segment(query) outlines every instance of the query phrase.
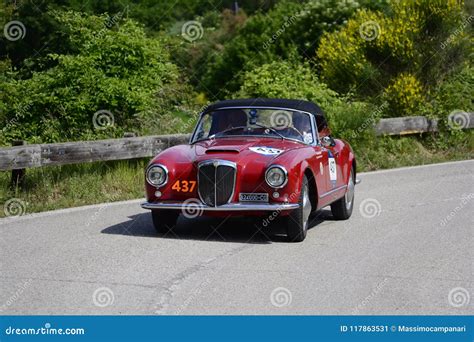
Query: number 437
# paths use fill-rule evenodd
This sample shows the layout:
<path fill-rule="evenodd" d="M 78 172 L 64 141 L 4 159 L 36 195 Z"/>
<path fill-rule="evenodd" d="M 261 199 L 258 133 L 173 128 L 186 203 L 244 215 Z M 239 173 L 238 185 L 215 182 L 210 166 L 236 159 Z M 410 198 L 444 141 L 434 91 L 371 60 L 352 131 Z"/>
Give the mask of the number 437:
<path fill-rule="evenodd" d="M 172 189 L 173 190 L 180 192 L 192 192 L 194 189 L 196 185 L 196 181 L 191 181 L 181 180 L 183 181 L 178 180 L 173 184 Z"/>

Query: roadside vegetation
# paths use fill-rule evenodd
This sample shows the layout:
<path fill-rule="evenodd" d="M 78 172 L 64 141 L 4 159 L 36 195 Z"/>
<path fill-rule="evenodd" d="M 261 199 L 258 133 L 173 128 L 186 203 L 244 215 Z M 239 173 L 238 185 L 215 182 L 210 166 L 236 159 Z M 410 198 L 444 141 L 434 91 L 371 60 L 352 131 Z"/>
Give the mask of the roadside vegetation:
<path fill-rule="evenodd" d="M 240 0 L 237 11 L 233 1 L 178 0 L 175 6 L 166 1 L 142 1 L 123 0 L 115 2 L 66 0 L 41 2 L 27 0 L 1 2 L 0 21 L 4 33 L 0 38 L 0 146 L 10 146 L 13 140 L 41 143 L 101 139 L 122 137 L 125 131 L 140 135 L 178 133 L 186 133 L 192 130 L 197 112 L 208 103 L 220 99 L 246 97 L 283 97 L 307 99 L 318 103 L 326 112 L 334 135 L 349 141 L 356 151 L 360 171 L 474 158 L 473 130 L 461 130 L 452 119 L 452 113 L 474 111 L 472 91 L 474 87 L 473 44 L 474 9 L 470 2 L 422 0 L 349 0 L 260 1 Z M 0 204 L 17 197 L 27 203 L 29 212 L 142 197 L 144 160 L 85 164 L 27 170 L 25 187 L 10 189 L 10 172 L 0 172 Z M 372 127 L 380 118 L 421 115 L 439 120 L 440 132 L 421 135 L 397 137 L 375 137 Z M 6 30 L 12 22 L 22 22 L 16 30 Z M 97 120 L 97 113 L 105 113 L 101 120 Z"/>

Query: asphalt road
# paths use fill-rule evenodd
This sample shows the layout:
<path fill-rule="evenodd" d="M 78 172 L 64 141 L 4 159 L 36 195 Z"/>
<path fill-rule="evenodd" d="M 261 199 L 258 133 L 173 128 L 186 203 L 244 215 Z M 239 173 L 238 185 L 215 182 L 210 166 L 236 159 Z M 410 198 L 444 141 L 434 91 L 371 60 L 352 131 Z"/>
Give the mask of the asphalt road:
<path fill-rule="evenodd" d="M 474 160 L 361 174 L 362 183 L 356 187 L 356 200 L 353 215 L 348 221 L 334 221 L 327 209 L 312 217 L 312 226 L 304 243 L 286 243 L 277 228 L 257 230 L 253 221 L 244 219 L 223 221 L 214 219 L 181 220 L 174 236 L 158 237 L 154 232 L 149 213 L 139 207 L 139 200 L 0 219 L 0 314 L 433 314 L 472 314 L 474 310 L 474 263 L 473 259 L 474 199 Z"/>

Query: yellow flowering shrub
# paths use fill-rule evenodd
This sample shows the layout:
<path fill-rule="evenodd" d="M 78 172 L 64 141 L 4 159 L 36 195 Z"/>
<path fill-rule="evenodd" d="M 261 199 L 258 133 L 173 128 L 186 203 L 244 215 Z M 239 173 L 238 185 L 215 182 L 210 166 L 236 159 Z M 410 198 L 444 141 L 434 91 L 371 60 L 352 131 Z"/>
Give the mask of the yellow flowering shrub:
<path fill-rule="evenodd" d="M 424 101 L 423 90 L 421 82 L 411 73 L 402 73 L 396 77 L 393 81 L 385 90 L 383 94 L 384 99 L 389 103 L 391 111 L 389 112 L 390 116 L 396 117 L 408 115 L 416 115 Z"/>
<path fill-rule="evenodd" d="M 415 11 L 410 12 L 405 10 L 398 11 L 394 17 L 384 21 L 384 34 L 379 36 L 379 37 L 376 41 L 377 50 L 389 53 L 401 63 L 399 64 L 406 64 L 412 62 L 417 62 L 419 57 L 416 50 L 415 41 L 421 30 L 421 17 L 419 12 Z"/>
<path fill-rule="evenodd" d="M 367 45 L 371 45 L 374 39 L 383 34 L 382 28 L 379 23 L 383 23 L 384 19 L 382 13 L 363 10 L 356 12 L 354 17 L 349 20 L 344 28 L 339 31 L 331 33 L 327 32 L 322 36 L 317 54 L 318 61 L 321 67 L 321 74 L 324 80 L 332 87 L 338 91 L 344 92 L 349 91 L 351 87 L 356 85 L 362 79 L 370 79 L 370 75 L 377 72 L 367 59 L 365 54 Z M 365 27 L 364 23 L 369 23 Z"/>
<path fill-rule="evenodd" d="M 366 97 L 385 93 L 392 101 L 396 109 L 406 113 L 413 108 L 422 93 L 423 85 L 433 85 L 445 69 L 440 61 L 460 55 L 453 52 L 460 37 L 467 34 L 464 30 L 466 19 L 463 15 L 463 2 L 455 0 L 400 0 L 391 2 L 390 14 L 367 10 L 358 10 L 341 30 L 323 34 L 315 56 L 320 67 L 322 79 L 332 88 L 341 93 L 352 92 L 361 97 Z M 431 58 L 438 53 L 437 58 Z"/>

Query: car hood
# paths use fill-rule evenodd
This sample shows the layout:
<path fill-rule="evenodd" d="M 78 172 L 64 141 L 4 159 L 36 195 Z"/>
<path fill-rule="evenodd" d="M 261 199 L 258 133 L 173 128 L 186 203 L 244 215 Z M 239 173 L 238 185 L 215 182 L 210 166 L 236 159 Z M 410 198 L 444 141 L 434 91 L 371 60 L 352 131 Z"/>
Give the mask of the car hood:
<path fill-rule="evenodd" d="M 260 160 L 270 161 L 283 154 L 291 150 L 305 147 L 305 145 L 294 141 L 270 138 L 222 138 L 199 142 L 193 145 L 196 161 L 219 158 L 221 158 L 232 161 Z"/>

